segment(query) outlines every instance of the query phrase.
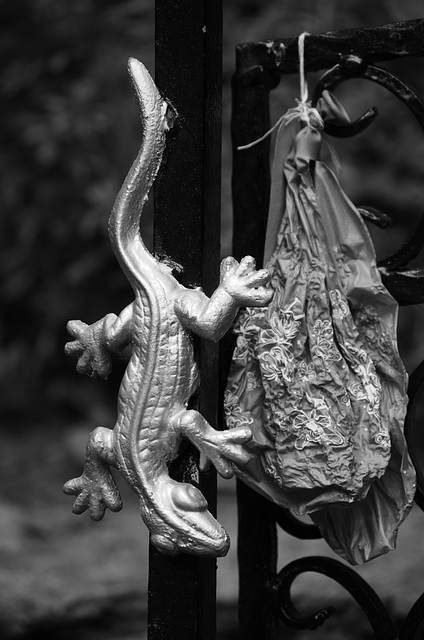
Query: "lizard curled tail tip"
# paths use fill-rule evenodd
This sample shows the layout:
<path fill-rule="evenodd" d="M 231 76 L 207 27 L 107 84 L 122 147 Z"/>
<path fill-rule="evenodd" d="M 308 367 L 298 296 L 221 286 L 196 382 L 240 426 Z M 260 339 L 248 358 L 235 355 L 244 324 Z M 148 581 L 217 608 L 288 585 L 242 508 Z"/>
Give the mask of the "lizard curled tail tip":
<path fill-rule="evenodd" d="M 144 64 L 135 58 L 130 57 L 128 61 L 128 70 L 132 84 L 143 112 L 142 117 L 147 118 L 149 115 L 158 120 L 158 112 L 163 115 L 163 127 L 166 132 L 171 129 L 177 116 L 176 111 L 162 95 L 153 80 Z"/>

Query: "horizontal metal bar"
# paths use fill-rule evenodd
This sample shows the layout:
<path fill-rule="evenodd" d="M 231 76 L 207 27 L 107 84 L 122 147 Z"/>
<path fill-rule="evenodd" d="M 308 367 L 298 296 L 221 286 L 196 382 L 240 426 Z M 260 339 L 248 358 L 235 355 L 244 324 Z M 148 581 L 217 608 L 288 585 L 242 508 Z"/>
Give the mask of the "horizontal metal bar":
<path fill-rule="evenodd" d="M 360 29 L 349 29 L 321 34 L 310 34 L 305 40 L 305 71 L 317 71 L 331 67 L 339 63 L 342 56 L 353 55 L 360 57 L 370 64 L 394 59 L 406 56 L 415 56 L 424 55 L 424 18 L 408 21 L 394 23 L 376 27 L 368 27 Z M 299 69 L 298 48 L 298 37 L 244 43 L 236 47 L 237 70 L 242 72 L 259 65 L 268 71 L 273 71 L 282 74 L 296 73 Z"/>

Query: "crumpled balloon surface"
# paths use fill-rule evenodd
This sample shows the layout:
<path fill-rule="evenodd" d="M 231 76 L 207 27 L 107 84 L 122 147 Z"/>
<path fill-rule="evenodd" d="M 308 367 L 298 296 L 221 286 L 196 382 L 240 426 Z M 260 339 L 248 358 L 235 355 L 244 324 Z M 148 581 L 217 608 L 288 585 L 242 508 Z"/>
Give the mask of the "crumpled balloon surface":
<path fill-rule="evenodd" d="M 407 452 L 403 426 L 407 403 L 407 376 L 398 353 L 396 338 L 397 304 L 382 284 L 371 239 L 360 214 L 342 190 L 333 172 L 320 159 L 322 119 L 315 110 L 301 105 L 288 111 L 278 131 L 273 168 L 270 211 L 265 252 L 270 256 L 267 266 L 272 274 L 273 300 L 267 308 L 247 308 L 240 313 L 235 328 L 237 341 L 225 396 L 225 409 L 228 428 L 249 424 L 254 436 L 249 446 L 255 457 L 246 467 L 234 469 L 239 478 L 269 499 L 299 515 L 310 514 L 333 550 L 352 564 L 363 563 L 394 548 L 398 528 L 411 507 L 415 490 L 415 473 Z M 320 104 L 323 117 L 346 119 L 347 115 L 328 92 Z"/>

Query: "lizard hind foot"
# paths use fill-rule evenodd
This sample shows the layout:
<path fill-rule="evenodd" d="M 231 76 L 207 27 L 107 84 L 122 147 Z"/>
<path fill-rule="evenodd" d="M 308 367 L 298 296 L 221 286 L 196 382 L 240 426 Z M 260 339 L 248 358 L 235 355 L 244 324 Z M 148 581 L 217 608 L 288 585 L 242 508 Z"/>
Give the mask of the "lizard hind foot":
<path fill-rule="evenodd" d="M 122 507 L 122 502 L 120 494 L 108 466 L 115 463 L 113 447 L 113 432 L 109 429 L 102 427 L 97 427 L 90 435 L 86 450 L 86 461 L 82 475 L 66 482 L 63 488 L 65 494 L 76 496 L 72 510 L 76 514 L 81 514 L 88 509 L 92 520 L 98 521 L 102 519 L 107 508 L 114 512 L 119 511 Z"/>
<path fill-rule="evenodd" d="M 94 485 L 84 472 L 79 478 L 74 478 L 66 482 L 63 488 L 64 494 L 76 496 L 72 509 L 73 514 L 83 514 L 88 508 L 91 520 L 100 521 L 103 517 L 107 508 L 114 512 L 122 510 L 122 502 L 120 494 L 109 471 L 110 478 L 104 478 L 102 483 L 98 485 Z"/>

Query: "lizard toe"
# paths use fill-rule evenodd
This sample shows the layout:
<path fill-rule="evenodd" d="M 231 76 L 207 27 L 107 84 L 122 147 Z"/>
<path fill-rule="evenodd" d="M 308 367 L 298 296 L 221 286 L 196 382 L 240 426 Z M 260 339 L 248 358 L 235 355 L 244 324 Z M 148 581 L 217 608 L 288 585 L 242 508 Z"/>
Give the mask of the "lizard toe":
<path fill-rule="evenodd" d="M 89 507 L 89 496 L 87 491 L 81 491 L 74 502 L 72 509 L 73 513 L 78 515 L 84 513 Z"/>
<path fill-rule="evenodd" d="M 243 427 L 237 427 L 233 429 L 225 431 L 219 433 L 226 442 L 230 442 L 236 444 L 243 444 L 249 442 L 252 438 L 252 432 L 250 427 L 245 426 Z"/>

